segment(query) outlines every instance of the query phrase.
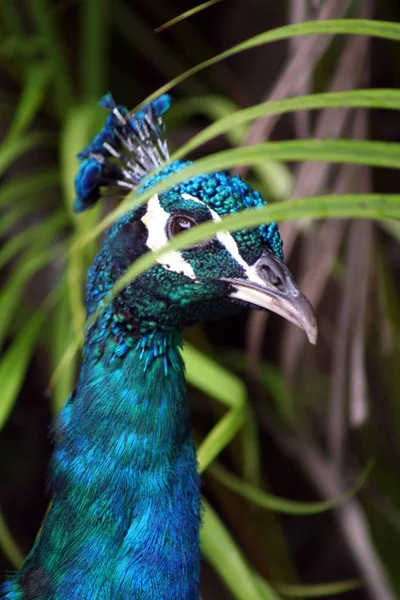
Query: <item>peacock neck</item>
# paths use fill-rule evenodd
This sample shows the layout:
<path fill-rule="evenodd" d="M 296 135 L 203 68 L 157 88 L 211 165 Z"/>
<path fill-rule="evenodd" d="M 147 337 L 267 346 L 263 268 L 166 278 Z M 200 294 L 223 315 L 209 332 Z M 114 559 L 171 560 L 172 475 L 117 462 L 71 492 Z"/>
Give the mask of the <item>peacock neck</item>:
<path fill-rule="evenodd" d="M 37 598 L 49 600 L 79 599 L 128 600 L 199 600 L 199 563 L 200 494 L 194 447 L 190 427 L 182 359 L 179 352 L 180 338 L 174 333 L 154 333 L 130 343 L 129 351 L 117 353 L 122 341 L 104 343 L 98 353 L 94 352 L 93 337 L 87 342 L 78 385 L 60 415 L 55 430 L 56 447 L 51 472 L 51 483 L 54 500 L 40 537 L 19 574 L 19 580 L 37 582 Z"/>

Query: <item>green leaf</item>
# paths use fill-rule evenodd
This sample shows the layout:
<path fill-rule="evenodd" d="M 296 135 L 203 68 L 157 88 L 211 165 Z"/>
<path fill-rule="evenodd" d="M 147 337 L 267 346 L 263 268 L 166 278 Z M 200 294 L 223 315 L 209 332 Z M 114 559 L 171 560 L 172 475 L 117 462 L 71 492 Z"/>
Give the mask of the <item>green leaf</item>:
<path fill-rule="evenodd" d="M 380 223 L 380 227 L 385 231 L 391 235 L 397 242 L 400 242 L 400 222 L 392 220 L 387 220 L 389 221 L 384 221 Z"/>
<path fill-rule="evenodd" d="M 343 218 L 347 217 L 384 219 L 389 218 L 400 218 L 400 195 L 356 194 L 347 194 L 315 197 L 288 201 L 263 207 L 245 210 L 225 217 L 218 222 L 208 221 L 177 236 L 163 249 L 156 252 L 147 253 L 138 259 L 116 283 L 108 296 L 104 298 L 104 306 L 112 300 L 127 284 L 156 263 L 159 257 L 172 250 L 181 250 L 206 239 L 210 239 L 219 231 L 225 230 L 232 231 L 251 228 L 270 221 L 294 220 L 304 218 L 312 219 L 319 218 Z M 98 311 L 91 316 L 88 322 L 88 327 L 92 326 L 98 316 Z"/>
<path fill-rule="evenodd" d="M 222 0 L 209 0 L 193 8 L 182 13 L 178 16 L 172 19 L 160 26 L 155 29 L 156 32 L 160 32 L 165 30 L 170 27 L 194 15 L 201 11 L 206 9 Z"/>
<path fill-rule="evenodd" d="M 254 504 L 262 508 L 285 514 L 299 515 L 310 515 L 323 513 L 336 507 L 355 495 L 358 490 L 363 486 L 372 468 L 371 461 L 364 470 L 356 484 L 338 498 L 321 502 L 299 502 L 286 499 L 276 496 L 258 488 L 246 482 L 229 471 L 220 465 L 215 464 L 210 467 L 209 472 L 222 484 Z"/>
<path fill-rule="evenodd" d="M 186 343 L 183 352 L 183 357 L 186 368 L 186 377 L 188 382 L 230 408 L 227 414 L 221 419 L 217 423 L 208 434 L 199 447 L 197 452 L 198 468 L 200 473 L 205 470 L 228 444 L 243 426 L 245 419 L 245 410 L 247 402 L 247 396 L 245 386 L 238 378 L 216 362 L 192 346 Z"/>
<path fill-rule="evenodd" d="M 29 8 L 38 33 L 42 40 L 47 61 L 51 69 L 51 74 L 55 87 L 55 94 L 58 111 L 61 113 L 70 107 L 73 102 L 72 88 L 67 69 L 67 62 L 64 57 L 61 42 L 61 38 L 54 21 L 54 11 L 52 11 L 47 0 L 35 0 L 29 3 Z"/>
<path fill-rule="evenodd" d="M 292 392 L 289 388 L 282 374 L 278 368 L 266 362 L 262 362 L 259 367 L 259 379 L 264 388 L 269 392 L 271 398 L 275 404 L 277 413 L 284 423 L 290 427 L 295 427 L 297 422 L 298 416 L 296 413 L 296 403 Z M 228 367 L 238 372 L 242 375 L 246 375 L 246 357 L 244 351 L 231 349 L 226 350 L 218 353 L 218 358 Z"/>
<path fill-rule="evenodd" d="M 10 139 L 3 144 L 0 149 L 0 178 L 9 166 L 19 157 L 26 152 L 45 142 L 49 142 L 51 138 L 47 135 L 40 133 L 30 133 L 32 134 L 27 134 L 23 137 L 19 137 L 16 139 Z"/>
<path fill-rule="evenodd" d="M 54 237 L 66 223 L 66 216 L 63 214 L 56 214 L 47 219 L 16 234 L 0 248 L 0 268 L 3 268 L 18 252 L 40 239 L 44 245 L 50 244 Z"/>
<path fill-rule="evenodd" d="M 98 226 L 82 235 L 77 243 L 77 250 L 87 245 L 115 221 L 119 217 L 147 201 L 154 194 L 159 193 L 176 184 L 202 173 L 208 173 L 227 168 L 240 164 L 255 165 L 267 160 L 289 160 L 293 161 L 304 160 L 359 164 L 400 168 L 400 158 L 399 145 L 395 143 L 347 140 L 298 140 L 300 141 L 268 142 L 252 146 L 227 150 L 198 160 L 153 186 L 149 189 L 136 195 L 130 193 L 119 206 L 105 217 Z M 354 201 L 350 214 L 336 214 L 336 217 L 357 217 L 363 213 L 363 205 L 358 203 L 358 196 L 353 196 Z M 384 214 L 380 211 L 372 214 L 365 211 L 364 218 L 397 218 L 388 212 Z M 301 202 L 297 200 L 291 204 L 284 202 L 285 206 L 291 206 L 296 213 L 285 218 L 302 218 L 297 212 Z M 324 210 L 317 210 L 314 216 L 302 215 L 306 218 L 324 218 L 333 217 L 333 213 L 326 215 Z"/>
<path fill-rule="evenodd" d="M 253 168 L 260 181 L 260 185 L 264 186 L 266 196 L 270 199 L 277 200 L 287 199 L 290 195 L 293 188 L 293 177 L 288 167 L 283 163 L 275 161 L 266 161 L 262 163 L 254 165 Z"/>
<path fill-rule="evenodd" d="M 5 336 L 11 323 L 13 316 L 18 307 L 20 297 L 30 277 L 48 263 L 54 260 L 58 255 L 57 251 L 54 247 L 47 248 L 43 251 L 38 251 L 37 248 L 32 246 L 21 258 L 17 267 L 15 267 L 11 275 L 7 281 L 3 286 L 0 293 L 0 314 L 7 315 L 7 319 L 0 319 L 0 348 L 3 343 Z"/>
<path fill-rule="evenodd" d="M 182 353 L 186 368 L 186 378 L 189 383 L 230 408 L 242 408 L 247 401 L 247 394 L 245 385 L 239 378 L 225 368 L 190 344 L 186 343 Z"/>
<path fill-rule="evenodd" d="M 239 112 L 239 108 L 238 104 L 224 96 L 213 94 L 207 94 L 205 95 L 198 95 L 181 99 L 177 99 L 172 105 L 168 113 L 168 125 L 172 125 L 174 128 L 182 124 L 183 121 L 198 114 L 206 116 L 212 123 L 216 121 L 228 119 Z M 238 145 L 242 140 L 247 132 L 247 128 L 244 121 L 244 123 L 225 129 L 226 136 L 232 145 Z M 180 154 L 180 150 L 175 154 Z"/>
<path fill-rule="evenodd" d="M 200 533 L 202 551 L 205 557 L 217 572 L 234 597 L 238 600 L 280 600 L 280 596 L 264 582 L 262 592 L 249 566 L 229 532 L 216 513 L 208 503 L 204 500 L 203 526 Z"/>
<path fill-rule="evenodd" d="M 200 71 L 240 52 L 275 41 L 316 34 L 344 34 L 363 35 L 393 40 L 400 40 L 400 23 L 359 19 L 337 19 L 333 20 L 307 21 L 299 24 L 288 25 L 264 32 L 248 39 L 182 73 L 150 95 L 139 105 L 135 107 L 134 112 L 160 95 L 167 92 L 180 83 Z"/>
<path fill-rule="evenodd" d="M 19 41 L 23 40 L 24 32 L 21 23 L 20 17 L 17 8 L 13 2 L 7 1 L 9 2 L 1 2 L 1 10 L 5 25 L 7 30 Z"/>
<path fill-rule="evenodd" d="M 13 408 L 26 373 L 33 350 L 39 334 L 40 329 L 43 324 L 45 316 L 44 312 L 40 311 L 34 315 L 17 335 L 15 339 L 10 346 L 0 358 L 0 387 L 2 391 L 0 401 L 0 430 L 1 430 Z"/>
<path fill-rule="evenodd" d="M 13 120 L 7 135 L 7 141 L 14 140 L 29 126 L 42 104 L 50 78 L 50 72 L 48 64 L 34 64 L 27 71 L 26 79 L 20 99 L 15 112 Z"/>
<path fill-rule="evenodd" d="M 244 408 L 240 408 L 231 410 L 220 419 L 208 434 L 201 444 L 197 452 L 198 468 L 199 473 L 202 473 L 215 459 L 241 429 L 243 425 L 245 413 Z"/>
<path fill-rule="evenodd" d="M 247 132 L 246 122 L 251 119 L 238 120 L 235 125 L 235 117 L 243 112 L 238 110 L 237 104 L 222 96 L 210 95 L 186 98 L 173 104 L 170 117 L 173 123 L 177 120 L 195 113 L 205 114 L 212 121 L 217 121 L 203 131 L 208 131 L 220 122 L 224 123 L 222 132 L 226 135 L 230 143 L 234 146 L 240 145 Z M 273 198 L 284 198 L 288 197 L 293 186 L 291 171 L 283 164 L 273 161 L 260 163 L 254 167 L 261 181 L 266 185 L 268 195 Z M 194 138 L 172 156 L 171 161 L 183 156 L 196 146 L 192 146 L 192 140 L 197 140 L 199 136 L 194 136 Z M 215 136 L 211 133 L 210 139 Z M 201 139 L 197 145 L 201 144 Z"/>
<path fill-rule="evenodd" d="M 73 223 L 77 220 L 72 208 L 76 196 L 74 185 L 74 181 L 78 168 L 79 163 L 76 156 L 86 145 L 94 134 L 99 122 L 99 116 L 102 117 L 104 113 L 101 109 L 91 103 L 76 106 L 70 109 L 65 119 L 61 133 L 60 147 L 61 167 L 61 178 L 64 195 L 65 204 Z M 80 226 L 87 222 L 88 218 L 85 212 L 79 219 Z"/>
<path fill-rule="evenodd" d="M 285 597 L 290 598 L 318 598 L 342 594 L 356 589 L 363 588 L 363 583 L 359 580 L 354 579 L 350 580 L 321 584 L 300 585 L 290 584 L 274 584 L 274 588 Z M 259 579 L 260 588 L 264 588 L 264 581 L 261 583 Z"/>
<path fill-rule="evenodd" d="M 22 178 L 14 179 L 0 186 L 0 208 L 7 204 L 10 204 L 20 199 L 37 195 L 43 192 L 59 183 L 59 176 L 57 172 L 52 170 L 46 170 L 27 175 Z"/>
<path fill-rule="evenodd" d="M 47 198 L 43 196 L 39 197 L 36 202 L 30 202 L 33 198 L 28 196 L 4 213 L 0 222 L 0 236 L 7 234 L 16 224 L 20 223 L 22 219 L 35 212 L 39 208 L 46 206 Z"/>
<path fill-rule="evenodd" d="M 137 52 L 150 64 L 161 73 L 164 79 L 175 77 L 177 73 L 181 73 L 185 67 L 185 55 L 178 51 L 175 51 L 173 45 L 163 43 L 139 12 L 133 10 L 134 5 L 118 2 L 117 9 L 111 10 L 111 16 L 119 37 L 134 47 Z M 201 84 L 195 80 L 186 83 L 182 86 L 193 93 L 198 93 L 202 88 Z"/>
<path fill-rule="evenodd" d="M 251 146 L 227 150 L 199 160 L 187 167 L 187 173 L 185 178 L 191 176 L 191 169 L 198 172 L 212 172 L 240 164 L 256 164 L 267 159 L 291 161 L 319 161 L 340 163 L 361 164 L 369 166 L 377 166 L 391 168 L 400 168 L 399 144 L 371 141 L 345 140 L 318 140 L 294 140 L 278 142 L 266 142 Z M 183 168 L 179 174 L 184 172 Z M 152 190 L 154 194 L 155 185 Z"/>
<path fill-rule="evenodd" d="M 81 84 L 83 95 L 86 101 L 95 103 L 99 100 L 100 96 L 106 92 L 105 88 L 105 84 L 108 60 L 107 44 L 108 12 L 108 0 L 86 0 L 80 4 L 80 50 Z"/>
<path fill-rule="evenodd" d="M 10 55 L 15 56 L 18 62 L 21 69 L 25 68 L 27 60 L 32 53 L 37 49 L 34 41 L 31 36 L 27 36 L 25 29 L 22 24 L 21 12 L 12 0 L 5 0 L 0 3 L 0 8 L 3 19 L 5 31 L 9 33 L 9 37 L 4 40 L 3 45 L 7 57 L 8 51 Z"/>
<path fill-rule="evenodd" d="M 0 547 L 4 555 L 15 569 L 18 569 L 24 559 L 24 557 L 8 528 L 2 512 L 0 510 Z M 0 364 L 0 370 L 1 368 L 1 362 Z"/>
<path fill-rule="evenodd" d="M 170 160 L 179 160 L 196 148 L 219 135 L 225 134 L 237 127 L 264 116 L 304 110 L 334 108 L 380 108 L 396 110 L 400 110 L 400 90 L 384 89 L 373 90 L 369 89 L 362 89 L 342 92 L 332 92 L 287 98 L 270 102 L 265 102 L 224 116 L 210 125 L 194 136 L 172 156 Z"/>
<path fill-rule="evenodd" d="M 65 205 L 72 224 L 76 232 L 71 238 L 72 245 L 76 235 L 84 235 L 93 230 L 100 214 L 101 207 L 99 206 L 78 217 L 73 211 L 73 205 L 76 196 L 74 186 L 74 181 L 78 166 L 77 153 L 81 151 L 91 138 L 97 126 L 99 114 L 103 113 L 99 108 L 90 104 L 84 104 L 73 108 L 69 113 L 64 125 L 61 135 L 61 175 Z M 86 254 L 72 249 L 69 255 L 67 271 L 68 275 L 68 295 L 70 300 L 72 321 L 73 327 L 77 333 L 83 329 L 86 313 L 83 296 L 83 287 L 87 269 L 92 258 L 96 244 L 92 244 Z"/>

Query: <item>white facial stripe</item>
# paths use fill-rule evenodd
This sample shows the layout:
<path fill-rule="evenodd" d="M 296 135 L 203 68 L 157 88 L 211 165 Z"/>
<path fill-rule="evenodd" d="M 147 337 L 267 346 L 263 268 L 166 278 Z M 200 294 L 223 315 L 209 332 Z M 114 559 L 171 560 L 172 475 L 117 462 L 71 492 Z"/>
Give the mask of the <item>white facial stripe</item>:
<path fill-rule="evenodd" d="M 245 271 L 247 278 L 251 281 L 260 285 L 266 285 L 259 276 L 254 266 L 255 265 L 250 265 L 244 260 L 240 254 L 238 246 L 232 235 L 227 231 L 222 231 L 215 234 L 218 240 L 226 249 L 234 259 Z M 221 222 L 221 217 L 203 201 L 189 194 L 185 193 L 182 194 L 182 198 L 200 203 L 206 206 L 215 222 Z"/>
<path fill-rule="evenodd" d="M 162 249 L 169 242 L 166 233 L 166 225 L 169 218 L 170 214 L 164 210 L 160 204 L 158 194 L 155 194 L 149 199 L 146 212 L 141 220 L 146 226 L 148 233 L 148 238 L 146 244 L 150 250 L 155 251 Z M 182 273 L 195 280 L 195 273 L 190 263 L 185 260 L 180 252 L 172 251 L 164 254 L 158 258 L 157 262 L 166 269 L 178 273 Z"/>

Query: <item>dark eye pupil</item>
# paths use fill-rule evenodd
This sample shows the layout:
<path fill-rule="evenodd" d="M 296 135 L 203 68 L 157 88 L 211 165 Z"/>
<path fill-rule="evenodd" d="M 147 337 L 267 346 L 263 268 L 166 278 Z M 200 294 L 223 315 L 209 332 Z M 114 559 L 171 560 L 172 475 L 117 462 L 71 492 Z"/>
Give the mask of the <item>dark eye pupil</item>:
<path fill-rule="evenodd" d="M 173 222 L 171 228 L 171 233 L 173 236 L 177 235 L 182 232 L 191 229 L 195 224 L 195 223 L 189 219 L 184 217 L 176 217 Z"/>

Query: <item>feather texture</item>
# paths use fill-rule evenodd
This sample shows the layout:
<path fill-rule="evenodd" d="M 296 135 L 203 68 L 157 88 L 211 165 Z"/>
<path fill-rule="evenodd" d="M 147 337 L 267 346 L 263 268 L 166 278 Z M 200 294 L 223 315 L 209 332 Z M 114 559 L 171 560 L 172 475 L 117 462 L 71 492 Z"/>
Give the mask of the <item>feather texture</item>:
<path fill-rule="evenodd" d="M 77 389 L 68 401 L 54 427 L 56 450 L 53 457 L 51 483 L 53 502 L 39 539 L 21 569 L 2 591 L 4 600 L 115 600 L 198 599 L 199 579 L 199 542 L 200 496 L 194 448 L 190 428 L 182 361 L 178 350 L 179 338 L 153 340 L 143 354 L 141 349 L 134 350 L 124 359 L 115 360 L 112 344 L 107 344 L 101 357 L 94 362 L 92 350 L 86 352 Z M 145 371 L 146 355 L 157 343 L 164 348 L 170 367 L 166 376 L 164 368 L 164 354 L 153 358 Z"/>

